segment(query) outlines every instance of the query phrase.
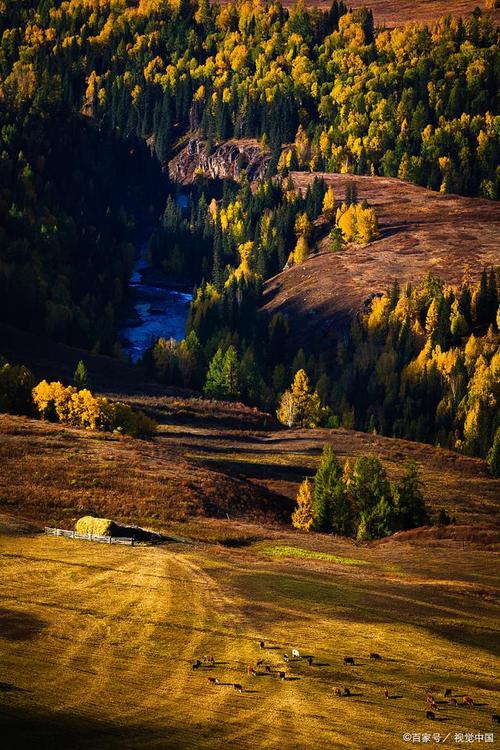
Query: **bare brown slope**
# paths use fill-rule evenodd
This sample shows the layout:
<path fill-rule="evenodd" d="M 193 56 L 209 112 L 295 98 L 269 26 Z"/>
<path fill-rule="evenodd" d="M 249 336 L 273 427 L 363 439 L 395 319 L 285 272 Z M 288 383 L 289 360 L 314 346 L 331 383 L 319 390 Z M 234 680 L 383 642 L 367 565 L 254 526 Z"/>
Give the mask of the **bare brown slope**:
<path fill-rule="evenodd" d="M 179 441 L 179 433 L 175 432 L 167 441 L 160 437 L 149 442 L 96 432 L 77 429 L 26 418 L 0 414 L 0 512 L 23 517 L 46 524 L 66 524 L 70 529 L 76 517 L 89 514 L 157 525 L 175 521 L 182 521 L 194 516 L 226 516 L 227 512 L 260 521 L 288 517 L 292 505 L 289 500 L 244 477 L 238 478 L 215 467 L 208 467 L 192 459 Z M 165 427 L 162 433 L 167 436 L 171 428 Z"/>
<path fill-rule="evenodd" d="M 462 524 L 488 524 L 495 520 L 496 499 L 500 494 L 500 481 L 489 477 L 483 460 L 469 458 L 425 445 L 344 430 L 301 430 L 266 432 L 242 431 L 219 427 L 162 424 L 156 438 L 149 442 L 70 428 L 20 417 L 0 415 L 0 512 L 37 521 L 42 524 L 71 525 L 75 518 L 88 513 L 162 527 L 204 516 L 244 521 L 271 522 L 289 519 L 299 484 L 305 476 L 314 474 L 324 444 L 329 441 L 342 459 L 353 459 L 362 454 L 374 454 L 381 457 L 392 481 L 400 477 L 406 457 L 415 459 L 421 467 L 427 501 L 434 517 L 443 507 Z"/>
<path fill-rule="evenodd" d="M 326 173 L 292 173 L 295 185 L 304 188 L 318 176 L 334 187 L 337 201 L 343 199 L 348 183 L 356 183 L 360 202 L 365 199 L 376 208 L 379 221 L 380 238 L 364 247 L 349 247 L 336 255 L 327 252 L 328 239 L 321 240 L 318 253 L 302 265 L 286 270 L 265 283 L 263 308 L 271 313 L 279 311 L 289 314 L 293 320 L 292 330 L 299 339 L 312 332 L 324 336 L 333 334 L 361 308 L 370 294 L 385 291 L 394 279 L 404 282 L 418 283 L 429 270 L 450 283 L 458 282 L 467 266 L 474 277 L 484 268 L 500 264 L 499 240 L 500 236 L 500 203 L 451 195 L 443 195 L 398 179 L 379 177 L 364 177 Z"/>
<path fill-rule="evenodd" d="M 427 0 L 352 0 L 346 3 L 349 8 L 368 7 L 372 9 L 376 26 L 391 28 L 402 25 L 408 22 L 416 22 L 424 24 L 429 24 L 446 15 L 459 16 L 463 17 L 469 14 L 478 6 L 483 13 L 487 13 L 494 19 L 496 23 L 500 23 L 500 9 L 492 10 L 487 10 L 485 0 Z M 330 0 L 305 0 L 305 5 L 309 7 L 315 7 L 326 9 L 332 6 Z M 283 4 L 286 8 L 294 5 L 294 0 L 284 0 Z"/>

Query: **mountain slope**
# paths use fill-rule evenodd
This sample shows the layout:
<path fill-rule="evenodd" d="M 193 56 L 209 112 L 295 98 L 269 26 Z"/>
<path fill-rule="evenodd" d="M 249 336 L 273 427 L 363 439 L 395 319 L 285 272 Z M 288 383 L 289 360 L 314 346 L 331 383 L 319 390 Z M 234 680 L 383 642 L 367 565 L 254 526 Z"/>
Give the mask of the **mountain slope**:
<path fill-rule="evenodd" d="M 286 270 L 267 281 L 264 288 L 264 309 L 272 314 L 280 311 L 292 317 L 291 333 L 298 339 L 313 334 L 332 336 L 363 307 L 370 294 L 385 291 L 394 279 L 415 284 L 421 281 L 427 272 L 431 271 L 449 283 L 459 282 L 466 268 L 474 278 L 486 267 L 495 267 L 499 264 L 498 239 L 500 231 L 500 203 L 437 193 L 394 178 L 368 177 L 322 173 L 292 173 L 295 186 L 304 189 L 318 176 L 334 187 L 336 200 L 343 200 L 348 184 L 356 184 L 360 203 L 366 199 L 376 210 L 379 222 L 380 238 L 364 247 L 352 246 L 334 254 L 328 252 L 329 240 L 325 237 L 318 244 L 318 252 L 301 265 Z"/>
<path fill-rule="evenodd" d="M 440 17 L 448 15 L 464 17 L 479 7 L 483 13 L 489 13 L 497 24 L 500 19 L 500 9 L 488 9 L 485 0 L 453 0 L 449 3 L 444 0 L 397 0 L 352 0 L 346 4 L 349 8 L 368 7 L 373 10 L 375 25 L 390 28 L 409 22 L 428 24 L 439 19 Z M 310 7 L 329 8 L 332 4 L 327 0 L 306 0 L 305 5 Z M 284 5 L 289 8 L 294 4 L 292 0 L 285 0 Z"/>

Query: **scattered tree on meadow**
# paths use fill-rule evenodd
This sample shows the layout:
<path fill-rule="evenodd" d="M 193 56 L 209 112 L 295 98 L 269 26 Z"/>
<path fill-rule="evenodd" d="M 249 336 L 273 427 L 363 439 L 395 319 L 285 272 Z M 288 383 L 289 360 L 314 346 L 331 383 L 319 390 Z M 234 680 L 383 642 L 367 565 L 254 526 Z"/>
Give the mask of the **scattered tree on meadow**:
<path fill-rule="evenodd" d="M 90 389 L 90 381 L 86 367 L 82 359 L 77 364 L 73 378 L 73 383 L 75 387 L 79 390 L 84 389 Z"/>
<path fill-rule="evenodd" d="M 206 395 L 213 398 L 228 399 L 236 398 L 240 393 L 240 366 L 237 353 L 235 347 L 230 345 L 224 354 L 221 347 L 218 348 L 209 365 L 204 390 Z"/>
<path fill-rule="evenodd" d="M 417 463 L 413 460 L 407 462 L 405 472 L 400 482 L 393 488 L 394 500 L 395 524 L 397 528 L 404 529 L 409 529 L 424 525 L 428 520 L 423 491 L 423 485 Z"/>
<path fill-rule="evenodd" d="M 400 529 L 409 529 L 426 523 L 428 517 L 422 490 L 422 484 L 417 466 L 411 461 L 407 463 L 405 473 L 399 484 L 393 485 L 389 482 L 384 468 L 379 459 L 373 456 L 359 456 L 352 467 L 347 460 L 342 468 L 331 445 L 325 445 L 313 482 L 308 479 L 300 485 L 297 501 L 298 505 L 291 520 L 297 528 L 306 528 L 295 523 L 295 518 L 301 523 L 306 519 L 307 529 L 329 532 L 344 536 L 353 536 L 362 541 L 384 537 Z"/>
<path fill-rule="evenodd" d="M 277 411 L 277 416 L 280 422 L 290 427 L 306 427 L 311 428 L 319 426 L 325 415 L 317 392 L 311 390 L 308 376 L 304 369 L 300 369 L 295 376 L 291 389 L 286 391 L 281 398 L 279 407 Z"/>
<path fill-rule="evenodd" d="M 308 532 L 313 526 L 314 521 L 313 510 L 314 497 L 313 484 L 310 479 L 306 478 L 300 485 L 297 497 L 297 506 L 292 515 L 292 523 L 294 527 Z"/>

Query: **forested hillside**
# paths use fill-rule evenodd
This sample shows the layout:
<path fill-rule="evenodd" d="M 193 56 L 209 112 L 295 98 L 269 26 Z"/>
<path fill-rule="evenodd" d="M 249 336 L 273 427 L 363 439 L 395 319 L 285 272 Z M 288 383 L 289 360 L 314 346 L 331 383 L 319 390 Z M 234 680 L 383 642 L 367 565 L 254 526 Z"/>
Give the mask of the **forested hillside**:
<path fill-rule="evenodd" d="M 294 322 L 281 313 L 262 316 L 262 282 L 287 267 L 305 263 L 320 239 L 333 252 L 372 241 L 378 235 L 377 212 L 353 190 L 341 201 L 321 179 L 301 193 L 289 178 L 291 170 L 319 170 L 398 177 L 433 189 L 496 200 L 500 197 L 498 81 L 499 62 L 498 27 L 478 10 L 462 19 L 447 17 L 430 26 L 411 24 L 391 30 L 378 30 L 371 11 L 334 2 L 329 10 L 255 2 L 228 3 L 95 0 L 20 2 L 5 0 L 0 17 L 1 190 L 0 195 L 0 318 L 56 339 L 106 352 L 115 352 L 116 318 L 122 308 L 138 236 L 152 233 L 148 258 L 154 267 L 197 283 L 185 342 L 159 340 L 146 355 L 144 365 L 162 381 L 203 389 L 208 396 L 245 400 L 275 411 L 296 373 L 304 370 L 321 403 L 320 420 L 443 443 L 486 455 L 498 426 L 498 394 L 490 389 L 481 401 L 488 412 L 482 438 L 467 437 L 468 411 L 474 408 L 468 389 L 475 381 L 474 360 L 463 365 L 467 340 L 477 337 L 487 369 L 498 344 L 496 271 L 487 272 L 487 312 L 481 307 L 484 288 L 467 278 L 459 289 L 421 277 L 416 288 L 394 287 L 376 337 L 364 318 L 342 333 L 342 351 L 324 350 L 314 342 L 294 347 L 289 334 Z M 207 153 L 228 138 L 252 137 L 271 153 L 266 179 L 252 187 L 245 178 L 221 187 L 199 178 L 189 194 L 187 211 L 177 205 L 163 167 L 182 137 L 191 131 L 204 140 Z M 444 376 L 425 386 L 403 375 L 414 361 L 428 359 L 432 375 L 437 344 L 442 352 L 455 349 L 463 377 L 451 399 Z M 397 385 L 387 387 L 379 360 L 383 352 L 397 361 Z M 368 375 L 375 388 L 359 397 L 350 391 Z M 439 341 L 429 320 L 430 309 L 439 321 Z M 465 324 L 452 328 L 458 315 Z"/>

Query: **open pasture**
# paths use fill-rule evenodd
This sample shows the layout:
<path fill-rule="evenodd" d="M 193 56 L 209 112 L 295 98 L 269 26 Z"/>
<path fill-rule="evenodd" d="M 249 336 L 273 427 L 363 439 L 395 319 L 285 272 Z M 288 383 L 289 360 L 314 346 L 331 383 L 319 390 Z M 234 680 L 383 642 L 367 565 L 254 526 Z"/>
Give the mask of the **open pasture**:
<path fill-rule="evenodd" d="M 0 662 L 0 723 L 4 748 L 182 748 L 294 748 L 403 748 L 403 733 L 495 732 L 490 715 L 496 713 L 499 665 L 494 636 L 498 614 L 494 552 L 391 543 L 368 546 L 322 538 L 284 533 L 237 550 L 211 545 L 172 544 L 157 548 L 118 548 L 37 536 L 0 536 Z M 475 706 L 452 706 L 443 694 L 447 687 L 461 704 L 464 695 L 472 696 Z M 426 696 L 431 691 L 437 703 L 436 721 L 426 720 Z M 314 661 L 292 658 L 293 647 Z M 350 690 L 351 696 L 335 696 L 336 687 Z M 203 663 L 204 655 L 214 655 L 215 667 Z M 382 660 L 369 660 L 370 652 L 380 653 Z M 343 664 L 346 655 L 354 658 L 354 665 Z M 203 662 L 199 669 L 191 669 L 196 658 Z M 249 664 L 257 671 L 255 677 L 246 672 Z"/>

